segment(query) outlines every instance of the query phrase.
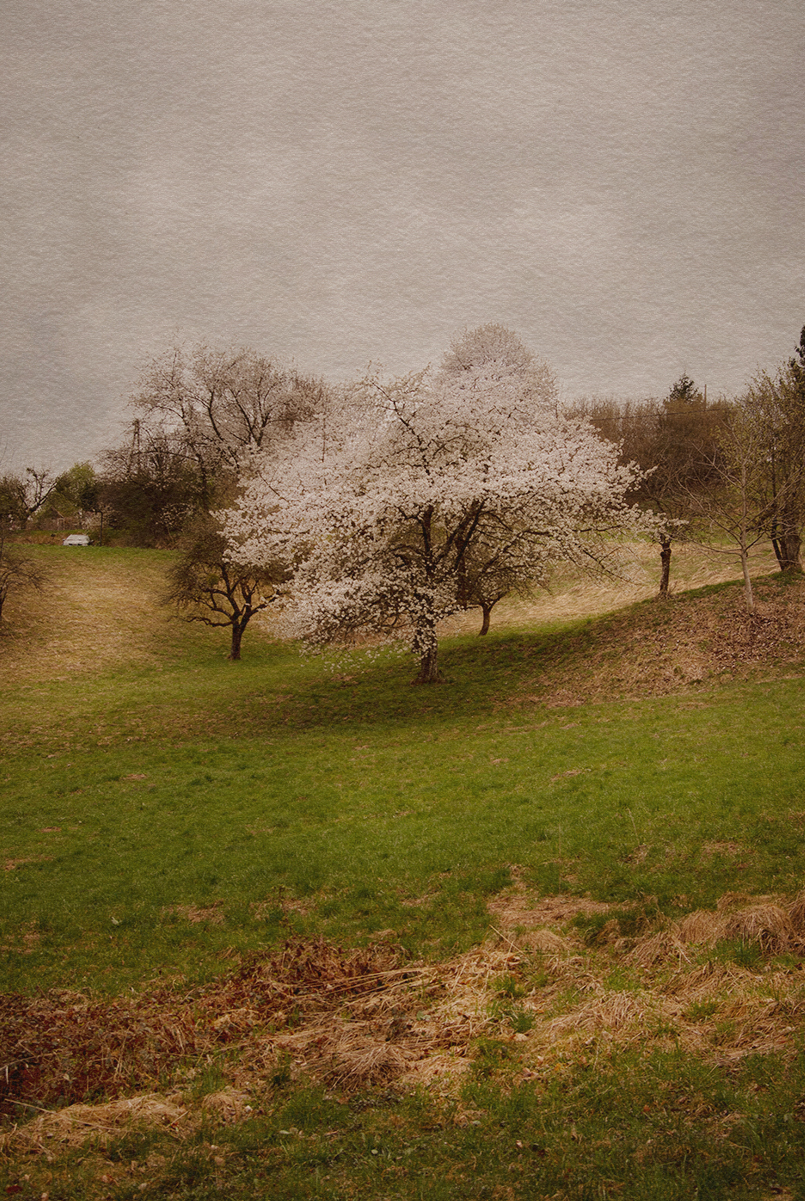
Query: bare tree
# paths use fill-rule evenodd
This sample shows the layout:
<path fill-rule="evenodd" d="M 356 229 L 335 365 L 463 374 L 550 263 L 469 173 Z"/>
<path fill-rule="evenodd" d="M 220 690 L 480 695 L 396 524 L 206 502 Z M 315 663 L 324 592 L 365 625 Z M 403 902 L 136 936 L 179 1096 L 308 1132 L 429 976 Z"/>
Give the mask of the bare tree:
<path fill-rule="evenodd" d="M 42 592 L 47 579 L 46 575 L 34 561 L 20 553 L 13 544 L 9 542 L 2 524 L 0 522 L 0 622 L 2 622 L 4 605 L 10 593 L 31 588 Z"/>
<path fill-rule="evenodd" d="M 620 462 L 636 464 L 640 471 L 631 499 L 655 515 L 657 522 L 652 536 L 659 546 L 661 566 L 659 596 L 666 596 L 669 590 L 673 542 L 697 537 L 700 508 L 696 500 L 719 485 L 721 454 L 719 432 L 727 417 L 729 407 L 722 399 L 711 404 L 687 375 L 683 374 L 663 400 L 652 399 L 621 404 L 610 398 L 586 400 L 575 407 L 603 436 L 620 445 Z"/>
<path fill-rule="evenodd" d="M 6 474 L 0 481 L 0 521 L 24 528 L 28 521 L 46 504 L 56 485 L 56 480 L 48 468 L 27 467 L 23 477 Z"/>
<path fill-rule="evenodd" d="M 747 609 L 754 613 L 755 603 L 749 567 L 749 554 L 754 547 L 766 539 L 770 512 L 770 502 L 764 479 L 766 434 L 763 423 L 749 406 L 735 404 L 719 433 L 719 456 L 713 465 L 717 483 L 708 490 L 691 493 L 691 504 L 711 534 L 709 549 L 715 553 L 737 556 L 741 564 Z"/>
<path fill-rule="evenodd" d="M 481 608 L 482 622 L 478 635 L 483 636 L 489 632 L 492 611 L 497 603 L 513 593 L 527 597 L 537 585 L 545 582 L 548 564 L 540 561 L 539 550 L 530 539 L 523 539 L 517 520 L 507 521 L 503 515 L 497 515 L 499 519 L 492 538 L 483 526 L 474 541 L 468 546 L 457 567 L 457 600 L 462 609 Z"/>
<path fill-rule="evenodd" d="M 144 372 L 133 402 L 138 414 L 136 432 L 140 438 L 157 433 L 170 437 L 178 452 L 195 465 L 201 480 L 207 508 L 215 495 L 215 477 L 223 470 L 235 475 L 243 471 L 253 453 L 266 451 L 271 441 L 281 437 L 319 408 L 323 384 L 249 350 L 217 351 L 201 345 L 189 351 L 176 347 L 151 362 Z"/>
<path fill-rule="evenodd" d="M 763 371 L 755 377 L 739 402 L 757 430 L 758 446 L 756 470 L 757 486 L 763 493 L 766 532 L 771 541 L 781 571 L 800 571 L 802 534 L 805 523 L 805 329 L 803 329 L 796 357 L 773 375 Z"/>
<path fill-rule="evenodd" d="M 225 540 L 216 521 L 207 514 L 199 515 L 184 535 L 178 560 L 168 569 L 168 585 L 164 600 L 176 607 L 186 620 L 201 622 L 209 626 L 229 628 L 231 632 L 229 660 L 240 661 L 243 635 L 253 615 L 269 607 L 277 585 L 285 573 L 276 565 L 256 567 L 233 564 L 227 557 Z"/>
<path fill-rule="evenodd" d="M 106 454 L 101 499 L 116 526 L 128 529 L 130 537 L 140 542 L 174 545 L 184 526 L 198 513 L 208 513 L 230 501 L 239 478 L 248 475 L 253 455 L 263 455 L 292 434 L 294 426 L 320 410 L 324 384 L 248 350 L 216 351 L 203 346 L 189 350 L 177 347 L 152 360 L 144 370 L 132 402 L 135 412 L 125 444 Z"/>

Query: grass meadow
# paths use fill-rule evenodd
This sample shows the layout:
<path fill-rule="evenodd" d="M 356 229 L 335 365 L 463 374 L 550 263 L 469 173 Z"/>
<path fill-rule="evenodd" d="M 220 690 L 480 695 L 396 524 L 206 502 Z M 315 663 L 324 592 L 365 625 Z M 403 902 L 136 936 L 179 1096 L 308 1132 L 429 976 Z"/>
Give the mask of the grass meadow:
<path fill-rule="evenodd" d="M 305 656 L 259 629 L 247 630 L 242 663 L 226 661 L 226 634 L 173 620 L 157 603 L 168 552 L 34 546 L 52 578 L 45 595 L 15 605 L 0 645 L 0 856 L 4 1099 L 0 1183 L 18 1197 L 535 1198 L 805 1198 L 805 1071 L 802 1064 L 805 806 L 800 582 L 760 581 L 761 611 L 753 624 L 740 617 L 740 587 L 690 547 L 680 556 L 677 596 L 663 606 L 651 600 L 650 562 L 629 588 L 561 578 L 553 594 L 505 608 L 484 640 L 462 619 L 443 642 L 442 685 L 412 688 L 412 662 L 396 653 Z"/>

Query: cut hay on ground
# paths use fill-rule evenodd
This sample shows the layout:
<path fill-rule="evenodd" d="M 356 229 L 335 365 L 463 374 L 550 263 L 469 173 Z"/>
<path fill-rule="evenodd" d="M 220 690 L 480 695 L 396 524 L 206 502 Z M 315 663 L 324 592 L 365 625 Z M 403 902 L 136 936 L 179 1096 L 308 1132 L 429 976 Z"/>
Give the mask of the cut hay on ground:
<path fill-rule="evenodd" d="M 736 898 L 734 894 L 728 894 L 721 901 L 716 911 L 696 911 L 684 918 L 675 928 L 682 945 L 712 948 L 721 941 L 728 940 L 756 945 L 764 955 L 801 954 L 805 951 L 805 926 L 803 920 L 804 909 L 801 897 L 788 906 L 782 906 L 767 898 L 758 898 L 751 904 L 740 904 L 748 898 Z"/>
<path fill-rule="evenodd" d="M 516 868 L 514 887 L 491 903 L 489 939 L 474 951 L 441 963 L 408 963 L 401 949 L 386 942 L 348 952 L 321 941 L 290 941 L 277 953 L 249 956 L 227 977 L 183 995 L 171 990 L 109 1000 L 58 991 L 36 998 L 5 996 L 0 1002 L 0 1087 L 6 1124 L 5 1149 L 54 1150 L 79 1140 L 110 1137 L 125 1122 L 164 1124 L 178 1135 L 205 1117 L 220 1122 L 240 1122 L 274 1089 L 274 1080 L 308 1078 L 344 1095 L 374 1088 L 426 1086 L 450 1094 L 473 1065 L 486 1038 L 510 1042 L 527 1077 L 534 1080 L 574 1062 L 586 1062 L 613 1047 L 682 1048 L 714 1062 L 732 1062 L 752 1053 L 792 1053 L 805 1026 L 805 894 L 793 900 L 727 894 L 714 911 L 697 911 L 677 923 L 662 922 L 637 938 L 621 938 L 613 916 L 611 937 L 587 946 L 572 921 L 577 914 L 606 914 L 606 908 L 581 898 L 542 898 L 531 895 Z M 200 1068 L 214 1062 L 226 1085 L 203 1098 L 192 1086 Z M 730 948 L 753 948 L 757 963 L 728 957 Z M 87 1104 L 100 1094 L 106 1098 L 102 1106 Z M 171 1080 L 167 1095 L 157 1085 Z"/>
<path fill-rule="evenodd" d="M 181 1102 L 181 1098 L 168 1098 L 155 1094 L 144 1094 L 101 1104 L 76 1104 L 59 1110 L 44 1112 L 25 1125 L 16 1126 L 0 1135 L 0 1152 L 15 1150 L 42 1154 L 51 1159 L 55 1153 L 89 1143 L 106 1148 L 115 1138 L 134 1129 L 158 1126 L 179 1135 L 185 1132 L 188 1112 Z"/>

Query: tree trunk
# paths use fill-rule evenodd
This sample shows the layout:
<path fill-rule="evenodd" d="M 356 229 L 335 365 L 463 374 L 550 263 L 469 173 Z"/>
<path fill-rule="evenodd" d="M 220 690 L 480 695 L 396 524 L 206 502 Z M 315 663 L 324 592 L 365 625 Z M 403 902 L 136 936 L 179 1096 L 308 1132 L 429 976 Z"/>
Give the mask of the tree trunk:
<path fill-rule="evenodd" d="M 749 573 L 748 554 L 746 547 L 742 544 L 740 550 L 741 562 L 745 588 L 745 592 L 747 607 L 750 613 L 754 613 L 755 609 L 755 604 L 751 578 Z"/>
<path fill-rule="evenodd" d="M 800 557 L 801 539 L 798 531 L 789 531 L 779 538 L 777 550 L 778 563 L 782 572 L 791 571 L 801 571 L 802 567 Z"/>
<path fill-rule="evenodd" d="M 488 633 L 490 626 L 490 618 L 493 605 L 486 603 L 481 604 L 483 616 L 482 626 L 479 632 L 479 636 L 483 636 Z"/>
<path fill-rule="evenodd" d="M 670 539 L 661 539 L 661 577 L 659 593 L 660 597 L 667 597 L 669 588 L 671 559 L 672 557 L 672 548 Z"/>
<path fill-rule="evenodd" d="M 438 648 L 435 644 L 432 649 L 422 653 L 420 659 L 420 667 L 419 674 L 413 682 L 416 684 L 430 684 L 439 682 L 440 678 L 438 670 Z"/>
<path fill-rule="evenodd" d="M 240 661 L 241 657 L 241 643 L 243 634 L 245 627 L 245 623 L 242 624 L 236 621 L 232 623 L 232 635 L 230 652 L 227 658 L 231 661 Z"/>
<path fill-rule="evenodd" d="M 413 645 L 414 651 L 419 654 L 420 662 L 419 674 L 413 682 L 417 684 L 431 684 L 439 681 L 438 662 L 438 640 L 436 632 L 436 624 L 429 604 L 424 611 L 420 613 L 419 624 L 416 629 Z"/>

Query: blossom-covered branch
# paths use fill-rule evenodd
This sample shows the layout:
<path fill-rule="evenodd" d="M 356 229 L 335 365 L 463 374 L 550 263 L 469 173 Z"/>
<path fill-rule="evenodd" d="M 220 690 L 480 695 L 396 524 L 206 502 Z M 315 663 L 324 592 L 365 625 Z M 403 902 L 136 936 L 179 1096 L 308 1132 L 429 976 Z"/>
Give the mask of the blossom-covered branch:
<path fill-rule="evenodd" d="M 232 557 L 252 562 L 283 560 L 292 565 L 285 609 L 289 630 L 312 642 L 343 640 L 366 634 L 406 635 L 419 659 L 418 683 L 438 679 L 437 625 L 446 617 L 470 603 L 485 606 L 497 590 L 543 581 L 553 560 L 581 558 L 595 539 L 640 520 L 623 498 L 634 481 L 634 470 L 617 466 L 617 448 L 601 439 L 589 423 L 560 413 L 554 376 L 507 329 L 488 325 L 457 338 L 440 369 L 389 381 L 369 376 L 345 395 L 343 406 L 298 426 L 287 456 L 267 458 L 225 523 Z"/>

